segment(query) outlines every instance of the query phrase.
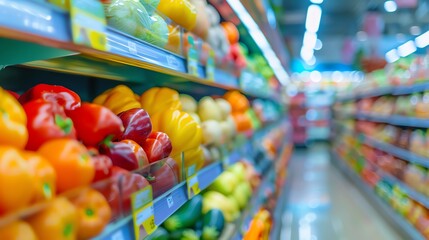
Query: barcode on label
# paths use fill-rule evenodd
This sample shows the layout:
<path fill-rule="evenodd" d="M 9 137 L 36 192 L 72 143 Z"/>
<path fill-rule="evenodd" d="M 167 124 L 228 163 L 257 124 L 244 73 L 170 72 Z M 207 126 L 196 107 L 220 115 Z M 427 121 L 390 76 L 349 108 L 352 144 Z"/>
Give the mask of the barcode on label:
<path fill-rule="evenodd" d="M 168 207 L 171 208 L 174 204 L 173 198 L 171 195 L 166 198 Z"/>

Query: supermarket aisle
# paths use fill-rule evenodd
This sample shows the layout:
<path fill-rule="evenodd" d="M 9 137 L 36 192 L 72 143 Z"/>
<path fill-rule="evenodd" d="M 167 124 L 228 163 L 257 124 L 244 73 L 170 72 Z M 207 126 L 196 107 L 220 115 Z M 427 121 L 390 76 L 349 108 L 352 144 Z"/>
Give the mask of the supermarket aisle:
<path fill-rule="evenodd" d="M 307 150 L 295 149 L 290 168 L 291 176 L 290 191 L 286 200 L 286 210 L 283 216 L 282 225 L 281 240 L 368 240 L 372 239 L 381 240 L 392 240 L 401 239 L 395 232 L 395 230 L 385 221 L 352 183 L 347 180 L 337 168 L 331 165 L 329 158 L 329 146 L 321 144 L 310 146 Z"/>

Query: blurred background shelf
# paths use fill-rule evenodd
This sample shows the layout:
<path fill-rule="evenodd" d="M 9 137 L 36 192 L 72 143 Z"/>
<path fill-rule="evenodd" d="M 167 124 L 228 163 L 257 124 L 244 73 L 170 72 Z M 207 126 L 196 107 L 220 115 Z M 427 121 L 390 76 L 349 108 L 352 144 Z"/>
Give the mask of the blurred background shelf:
<path fill-rule="evenodd" d="M 403 235 L 408 237 L 405 239 L 411 239 L 416 240 L 425 239 L 415 228 L 400 215 L 397 213 L 381 199 L 376 195 L 373 189 L 372 189 L 366 184 L 360 178 L 354 171 L 352 171 L 336 153 L 332 152 L 332 160 L 345 175 L 361 190 L 369 201 L 373 203 L 386 218 L 394 224 Z"/>

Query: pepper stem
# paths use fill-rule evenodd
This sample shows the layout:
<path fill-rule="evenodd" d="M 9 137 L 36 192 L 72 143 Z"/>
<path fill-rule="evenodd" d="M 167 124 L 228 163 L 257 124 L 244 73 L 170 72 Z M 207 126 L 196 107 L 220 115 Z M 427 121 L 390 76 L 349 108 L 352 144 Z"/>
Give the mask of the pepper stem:
<path fill-rule="evenodd" d="M 62 129 L 65 134 L 69 134 L 71 132 L 73 125 L 73 123 L 71 119 L 69 118 L 65 118 L 57 114 L 55 116 L 55 124 Z"/>
<path fill-rule="evenodd" d="M 112 134 L 110 134 L 101 141 L 100 145 L 110 147 L 108 148 L 112 147 L 113 144 L 112 141 L 114 137 L 114 135 Z"/>

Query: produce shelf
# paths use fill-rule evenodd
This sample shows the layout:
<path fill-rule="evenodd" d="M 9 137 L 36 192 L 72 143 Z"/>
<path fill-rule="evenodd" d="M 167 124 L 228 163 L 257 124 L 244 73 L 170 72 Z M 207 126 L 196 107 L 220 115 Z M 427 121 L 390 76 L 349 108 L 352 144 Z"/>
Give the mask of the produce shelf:
<path fill-rule="evenodd" d="M 244 92 L 239 86 L 237 77 L 220 69 L 215 69 L 215 79 L 211 81 L 206 79 L 204 66 L 198 65 L 198 77 L 187 73 L 187 60 L 181 56 L 175 54 L 108 27 L 106 31 L 109 51 L 101 51 L 72 43 L 69 14 L 64 11 L 46 3 L 27 0 L 0 0 L 0 50 L 3 54 L 0 58 L 0 67 L 9 65 L 22 64 L 27 67 L 73 74 L 127 82 L 154 84 L 173 87 L 185 92 L 191 90 L 201 95 L 219 94 L 229 90 L 240 90 L 248 96 L 269 99 L 277 101 L 277 97 L 264 94 Z"/>
<path fill-rule="evenodd" d="M 367 136 L 361 135 L 364 139 L 364 141 L 366 144 L 385 152 L 393 155 L 408 162 L 418 164 L 427 168 L 429 168 L 429 160 L 428 158 L 417 155 L 407 150 L 394 146 L 390 144 L 386 143 L 380 141 Z"/>
<path fill-rule="evenodd" d="M 153 201 L 154 207 L 155 224 L 159 226 L 170 216 L 189 200 L 187 194 L 187 187 L 186 182 L 183 182 L 178 185 Z M 110 224 L 101 235 L 94 239 L 101 240 L 133 239 L 134 239 L 133 221 L 131 216 L 128 216 L 116 223 Z M 203 190 L 209 186 L 223 171 L 222 164 L 220 163 L 215 163 L 199 171 L 197 175 L 200 189 Z"/>
<path fill-rule="evenodd" d="M 427 119 L 418 118 L 395 115 L 384 116 L 372 114 L 362 113 L 357 113 L 354 115 L 357 119 L 362 120 L 370 121 L 374 122 L 385 123 L 393 125 L 421 128 L 429 128 L 429 120 Z"/>
<path fill-rule="evenodd" d="M 410 223 L 399 214 L 394 211 L 391 207 L 376 195 L 372 189 L 361 180 L 359 176 L 346 165 L 335 152 L 332 152 L 332 160 L 347 177 L 355 184 L 376 207 L 385 216 L 386 220 L 390 221 L 394 226 L 396 226 L 400 233 L 403 235 L 404 239 L 411 239 L 416 240 L 425 239 Z"/>

